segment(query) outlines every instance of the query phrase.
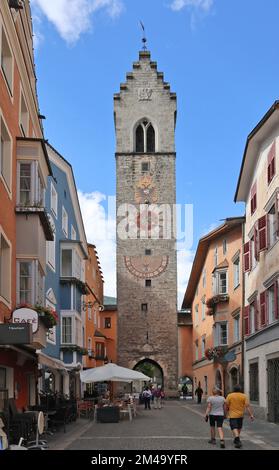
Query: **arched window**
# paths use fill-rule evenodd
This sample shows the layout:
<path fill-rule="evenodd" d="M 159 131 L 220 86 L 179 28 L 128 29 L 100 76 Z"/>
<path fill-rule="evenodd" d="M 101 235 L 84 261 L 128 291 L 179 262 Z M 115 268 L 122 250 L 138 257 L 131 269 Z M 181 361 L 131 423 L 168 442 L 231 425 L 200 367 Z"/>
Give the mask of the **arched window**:
<path fill-rule="evenodd" d="M 150 124 L 147 129 L 147 152 L 155 152 L 155 132 L 153 127 L 152 124 Z"/>
<path fill-rule="evenodd" d="M 142 124 L 141 124 L 137 127 L 136 132 L 136 152 L 144 152 L 144 130 Z"/>
<path fill-rule="evenodd" d="M 154 153 L 155 151 L 155 131 L 150 121 L 146 120 L 144 120 L 140 123 L 139 123 L 136 129 L 135 137 L 136 141 L 135 144 L 135 148 L 136 152 L 147 153 Z"/>

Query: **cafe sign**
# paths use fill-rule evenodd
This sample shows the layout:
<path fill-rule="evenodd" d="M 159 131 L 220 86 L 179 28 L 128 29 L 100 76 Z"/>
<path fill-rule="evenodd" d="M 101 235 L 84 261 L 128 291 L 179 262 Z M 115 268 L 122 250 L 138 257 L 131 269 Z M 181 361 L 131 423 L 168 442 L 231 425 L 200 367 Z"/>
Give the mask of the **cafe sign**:
<path fill-rule="evenodd" d="M 16 310 L 15 310 L 12 315 L 12 322 L 16 324 L 20 324 L 22 325 L 27 324 L 31 324 L 32 326 L 32 330 L 33 334 L 37 332 L 38 330 L 39 325 L 38 320 L 38 314 L 35 310 L 28 308 L 21 308 Z"/>

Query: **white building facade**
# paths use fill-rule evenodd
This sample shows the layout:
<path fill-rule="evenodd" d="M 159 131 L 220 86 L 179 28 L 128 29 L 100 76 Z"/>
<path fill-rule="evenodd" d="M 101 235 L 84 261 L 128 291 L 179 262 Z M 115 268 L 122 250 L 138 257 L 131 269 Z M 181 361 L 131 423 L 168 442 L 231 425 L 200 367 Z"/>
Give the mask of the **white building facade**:
<path fill-rule="evenodd" d="M 245 354 L 245 391 L 250 397 L 251 403 L 254 405 L 256 416 L 265 418 L 272 422 L 279 422 L 279 103 L 277 100 L 248 137 L 243 159 L 235 200 L 246 202 L 246 216 L 244 250 L 244 276 L 245 284 L 244 307 Z"/>

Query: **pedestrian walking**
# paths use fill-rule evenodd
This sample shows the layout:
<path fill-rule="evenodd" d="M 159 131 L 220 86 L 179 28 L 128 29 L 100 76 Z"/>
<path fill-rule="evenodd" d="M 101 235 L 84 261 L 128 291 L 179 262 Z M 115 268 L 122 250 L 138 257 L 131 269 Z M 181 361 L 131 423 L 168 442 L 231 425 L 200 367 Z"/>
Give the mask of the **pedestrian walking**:
<path fill-rule="evenodd" d="M 226 400 L 226 404 L 228 411 L 228 416 L 230 421 L 230 425 L 234 438 L 234 446 L 237 448 L 241 448 L 242 444 L 240 440 L 240 436 L 243 424 L 243 419 L 246 408 L 249 413 L 250 418 L 253 422 L 254 418 L 253 412 L 250 406 L 249 400 L 246 394 L 242 393 L 242 389 L 240 385 L 234 385 L 234 391 L 227 396 Z"/>
<path fill-rule="evenodd" d="M 146 387 L 142 393 L 142 396 L 144 401 L 145 409 L 151 409 L 150 403 L 152 395 L 151 391 L 150 391 L 149 387 Z"/>
<path fill-rule="evenodd" d="M 188 388 L 186 384 L 184 384 L 182 388 L 183 398 L 184 399 L 186 400 L 187 398 L 188 392 Z"/>
<path fill-rule="evenodd" d="M 157 408 L 161 409 L 162 405 L 161 404 L 162 394 L 161 390 L 161 386 L 158 386 L 156 390 L 155 388 L 154 395 L 154 409 L 158 409 Z"/>
<path fill-rule="evenodd" d="M 203 392 L 203 388 L 202 390 L 201 385 L 199 381 L 198 386 L 195 391 L 195 395 L 197 395 L 197 403 L 200 404 L 202 399 Z"/>
<path fill-rule="evenodd" d="M 212 391 L 212 396 L 209 396 L 207 400 L 207 407 L 205 415 L 205 419 L 207 422 L 209 417 L 209 419 L 211 438 L 208 442 L 214 445 L 216 444 L 216 434 L 215 436 L 216 426 L 217 426 L 218 433 L 220 438 L 220 447 L 225 449 L 224 433 L 223 428 L 223 424 L 226 414 L 226 403 L 225 398 L 221 395 L 221 391 L 218 387 L 214 387 Z"/>

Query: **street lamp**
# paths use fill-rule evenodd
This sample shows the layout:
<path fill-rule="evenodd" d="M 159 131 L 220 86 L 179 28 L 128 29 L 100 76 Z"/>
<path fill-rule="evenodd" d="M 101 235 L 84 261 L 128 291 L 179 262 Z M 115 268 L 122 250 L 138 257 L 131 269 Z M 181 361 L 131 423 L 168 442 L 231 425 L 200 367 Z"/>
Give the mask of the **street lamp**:
<path fill-rule="evenodd" d="M 90 301 L 87 302 L 85 301 L 82 302 L 82 307 L 83 311 L 86 311 L 87 308 L 93 308 L 94 306 L 95 305 L 100 303 L 96 300 L 94 302 Z M 104 307 L 103 305 L 99 305 L 99 312 L 104 311 Z"/>

